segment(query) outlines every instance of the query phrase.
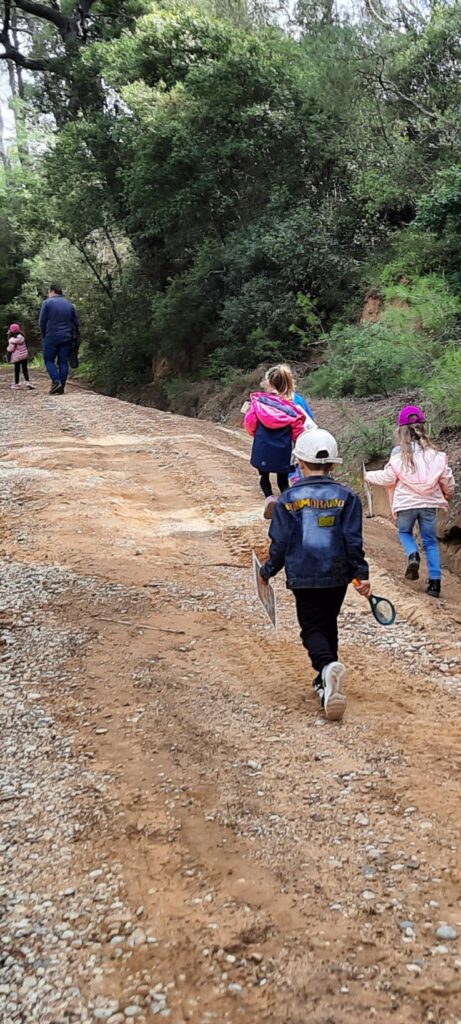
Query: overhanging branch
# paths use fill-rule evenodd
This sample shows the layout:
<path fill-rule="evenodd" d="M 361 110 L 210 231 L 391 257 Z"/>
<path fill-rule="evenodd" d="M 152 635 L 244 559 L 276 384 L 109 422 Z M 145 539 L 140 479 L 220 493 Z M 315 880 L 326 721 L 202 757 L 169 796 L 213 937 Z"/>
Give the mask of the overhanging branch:
<path fill-rule="evenodd" d="M 438 121 L 438 114 L 435 112 L 425 107 L 412 97 L 402 93 L 395 83 L 388 79 L 384 79 L 383 75 L 379 74 L 377 77 L 380 84 L 384 91 L 392 91 L 400 99 L 413 107 L 425 116 L 434 121 Z"/>
<path fill-rule="evenodd" d="M 14 24 L 12 13 L 16 14 L 21 13 L 53 25 L 64 43 L 75 41 L 79 45 L 87 41 L 87 20 L 96 0 L 80 0 L 76 2 L 72 15 L 64 14 L 55 0 L 50 6 L 38 0 L 13 0 L 14 8 L 12 8 L 12 0 L 4 0 L 3 7 L 3 26 L 0 32 L 0 44 L 5 52 L 0 53 L 0 60 L 10 61 L 18 67 L 32 71 L 43 71 L 52 69 L 53 59 L 31 57 L 19 49 L 17 38 L 11 37 L 11 29 Z"/>
<path fill-rule="evenodd" d="M 63 38 L 72 33 L 73 25 L 73 19 L 64 14 L 55 6 L 51 7 L 36 0 L 15 0 L 16 8 L 23 12 L 55 25 Z"/>
<path fill-rule="evenodd" d="M 15 48 L 7 37 L 6 40 L 2 31 L 0 34 L 0 43 L 4 48 L 4 53 L 0 53 L 0 60 L 8 60 L 15 64 L 21 68 L 32 71 L 45 71 L 50 64 L 46 61 L 41 59 L 28 57 Z"/>

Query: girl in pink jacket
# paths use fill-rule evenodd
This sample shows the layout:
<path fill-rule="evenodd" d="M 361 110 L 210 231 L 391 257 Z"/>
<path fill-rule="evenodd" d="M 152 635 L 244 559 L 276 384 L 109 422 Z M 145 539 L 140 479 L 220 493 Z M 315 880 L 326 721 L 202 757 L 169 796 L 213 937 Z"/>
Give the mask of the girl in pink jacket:
<path fill-rule="evenodd" d="M 13 390 L 19 390 L 20 371 L 22 370 L 27 389 L 34 389 L 34 385 L 30 381 L 29 377 L 28 362 L 29 355 L 24 336 L 22 332 L 19 324 L 15 323 L 10 325 L 8 332 L 8 342 L 7 351 L 10 355 L 10 360 L 14 367 L 14 382 L 11 386 Z"/>
<path fill-rule="evenodd" d="M 419 579 L 420 555 L 413 533 L 414 525 L 418 523 L 428 568 L 428 580 L 427 593 L 434 598 L 440 597 L 441 581 L 441 566 L 440 553 L 437 537 L 437 509 L 446 509 L 455 489 L 455 482 L 446 454 L 438 450 L 428 436 L 426 428 L 426 417 L 422 409 L 416 406 L 406 406 L 400 411 L 398 421 L 398 446 L 392 450 L 389 462 L 382 471 L 366 472 L 365 479 L 372 484 L 383 485 L 389 489 L 392 499 L 392 510 L 396 518 L 400 539 L 408 559 L 405 577 L 411 580 Z"/>
<path fill-rule="evenodd" d="M 293 444 L 308 425 L 314 426 L 313 422 L 304 409 L 295 401 L 293 375 L 289 367 L 283 364 L 274 367 L 268 371 L 265 381 L 267 390 L 250 395 L 250 407 L 244 418 L 244 428 L 254 438 L 250 463 L 258 470 L 260 477 L 260 485 L 266 500 L 264 514 L 265 519 L 271 519 L 276 499 L 273 493 L 270 478 L 271 473 L 276 474 L 278 486 L 281 493 L 288 487 L 288 476 L 290 469 Z"/>

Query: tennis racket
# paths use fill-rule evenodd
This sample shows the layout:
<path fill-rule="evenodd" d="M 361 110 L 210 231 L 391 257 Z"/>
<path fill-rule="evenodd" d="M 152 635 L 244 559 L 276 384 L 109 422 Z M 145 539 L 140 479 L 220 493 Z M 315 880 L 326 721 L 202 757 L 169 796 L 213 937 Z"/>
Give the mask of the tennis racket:
<path fill-rule="evenodd" d="M 384 626 L 388 626 L 394 623 L 396 616 L 396 609 L 392 602 L 386 598 L 370 595 L 368 599 L 372 613 L 377 622 Z M 360 587 L 360 581 L 354 578 L 353 584 L 356 588 Z"/>

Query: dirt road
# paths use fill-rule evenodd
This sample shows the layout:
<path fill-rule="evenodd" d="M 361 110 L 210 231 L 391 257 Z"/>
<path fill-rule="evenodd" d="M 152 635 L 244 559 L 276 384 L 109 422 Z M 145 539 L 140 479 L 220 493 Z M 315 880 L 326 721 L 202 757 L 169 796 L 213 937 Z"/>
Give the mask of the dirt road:
<path fill-rule="evenodd" d="M 347 716 L 342 726 L 325 724 L 311 689 L 312 674 L 297 638 L 292 600 L 280 579 L 281 631 L 276 639 L 255 601 L 250 568 L 252 548 L 265 551 L 265 523 L 243 433 L 138 408 L 73 388 L 61 399 L 47 396 L 44 382 L 36 394 L 10 393 L 4 375 L 0 378 L 1 614 L 3 657 L 1 672 L 1 937 L 0 1020 L 54 1024 L 97 1020 L 210 1024 L 355 1024 L 359 1021 L 453 1024 L 461 1019 L 461 940 L 450 936 L 461 932 L 459 825 L 461 651 L 459 578 L 448 577 L 440 606 L 401 580 L 402 559 L 390 523 L 367 524 L 367 542 L 376 588 L 398 604 L 398 621 L 390 631 L 376 626 L 362 599 L 351 593 L 342 618 L 342 655 L 349 667 Z"/>

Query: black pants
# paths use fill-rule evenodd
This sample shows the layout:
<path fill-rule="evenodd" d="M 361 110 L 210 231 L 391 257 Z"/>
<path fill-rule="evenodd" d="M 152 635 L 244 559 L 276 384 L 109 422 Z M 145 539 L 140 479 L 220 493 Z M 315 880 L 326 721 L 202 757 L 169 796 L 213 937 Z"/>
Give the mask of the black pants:
<path fill-rule="evenodd" d="M 273 492 L 269 473 L 260 471 L 260 486 L 266 498 L 272 496 Z M 281 493 L 288 488 L 288 473 L 277 473 L 277 482 L 280 492 Z"/>
<path fill-rule="evenodd" d="M 298 589 L 293 590 L 296 602 L 297 615 L 301 631 L 301 640 L 309 655 L 314 668 L 319 674 L 324 667 L 333 661 L 338 661 L 338 632 L 337 619 L 346 594 L 347 586 L 326 588 Z"/>
<path fill-rule="evenodd" d="M 15 385 L 19 384 L 20 376 L 20 369 L 22 368 L 23 375 L 26 382 L 29 382 L 28 359 L 25 359 L 14 363 Z"/>

